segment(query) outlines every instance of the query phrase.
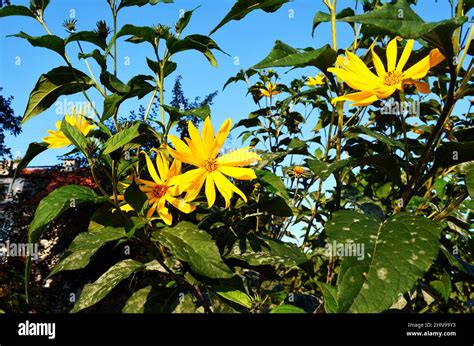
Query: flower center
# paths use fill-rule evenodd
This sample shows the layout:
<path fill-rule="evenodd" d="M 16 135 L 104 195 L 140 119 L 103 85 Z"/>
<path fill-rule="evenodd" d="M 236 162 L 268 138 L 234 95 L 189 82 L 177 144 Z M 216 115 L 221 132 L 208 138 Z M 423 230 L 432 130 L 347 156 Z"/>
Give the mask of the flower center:
<path fill-rule="evenodd" d="M 295 166 L 293 169 L 293 173 L 298 176 L 299 176 L 305 173 L 305 171 L 303 167 L 299 166 Z"/>
<path fill-rule="evenodd" d="M 388 86 L 396 85 L 402 81 L 402 73 L 398 71 L 391 71 L 386 74 L 384 78 L 384 84 Z"/>
<path fill-rule="evenodd" d="M 205 167 L 207 171 L 212 172 L 216 170 L 217 170 L 217 166 L 218 166 L 215 159 L 208 159 L 210 160 L 205 160 Z"/>
<path fill-rule="evenodd" d="M 163 197 L 166 193 L 168 189 L 168 186 L 164 185 L 157 185 L 153 188 L 152 192 L 154 196 L 154 197 L 159 198 Z"/>

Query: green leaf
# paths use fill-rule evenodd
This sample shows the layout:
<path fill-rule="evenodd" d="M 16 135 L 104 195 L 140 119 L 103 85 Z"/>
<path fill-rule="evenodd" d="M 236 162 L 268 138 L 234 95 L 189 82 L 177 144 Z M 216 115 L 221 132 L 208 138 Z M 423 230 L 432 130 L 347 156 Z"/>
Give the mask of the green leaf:
<path fill-rule="evenodd" d="M 200 275 L 211 278 L 229 278 L 233 277 L 233 273 L 223 261 L 216 245 L 211 236 L 207 233 L 198 229 L 196 225 L 188 222 L 180 222 L 174 227 L 167 227 L 158 232 L 154 233 L 154 237 L 164 245 L 178 258 L 183 261 L 187 262 L 193 271 Z"/>
<path fill-rule="evenodd" d="M 213 290 L 219 295 L 224 298 L 240 305 L 248 309 L 252 308 L 252 298 L 247 294 L 239 290 L 230 287 L 220 286 L 212 286 L 211 289 Z"/>
<path fill-rule="evenodd" d="M 118 283 L 127 278 L 136 271 L 144 269 L 145 266 L 142 263 L 129 259 L 117 263 L 101 276 L 93 283 L 85 285 L 78 300 L 71 311 L 71 313 L 75 313 L 79 311 L 94 305 L 104 298 Z"/>
<path fill-rule="evenodd" d="M 29 97 L 28 104 L 22 120 L 22 124 L 33 117 L 48 109 L 60 96 L 74 94 L 88 89 L 95 83 L 86 75 L 78 70 L 64 66 L 56 68 L 41 76 L 35 86 Z"/>
<path fill-rule="evenodd" d="M 123 101 L 125 101 L 126 97 L 125 96 L 114 93 L 112 94 L 106 95 L 104 99 L 104 104 L 103 108 L 104 108 L 102 116 L 102 121 L 103 121 L 111 117 L 116 113 L 117 113 L 120 106 Z"/>
<path fill-rule="evenodd" d="M 173 37 L 167 41 L 167 46 L 171 55 L 176 53 L 188 50 L 196 50 L 204 54 L 205 58 L 210 62 L 213 67 L 217 67 L 217 62 L 211 50 L 216 49 L 226 54 L 217 44 L 214 40 L 207 36 L 197 34 L 193 34 L 185 37 L 182 39 L 177 39 Z"/>
<path fill-rule="evenodd" d="M 67 185 L 54 190 L 47 196 L 41 200 L 35 212 L 34 217 L 29 226 L 29 242 L 36 242 L 39 238 L 42 231 L 45 226 L 52 221 L 62 213 L 71 207 L 76 206 L 82 203 L 100 203 L 108 200 L 108 196 L 99 196 L 91 189 L 86 187 L 75 185 Z"/>
<path fill-rule="evenodd" d="M 470 197 L 474 199 L 474 163 L 468 166 L 465 177 L 465 183 Z"/>
<path fill-rule="evenodd" d="M 33 18 L 35 18 L 35 16 L 33 12 L 28 8 L 24 6 L 13 5 L 9 5 L 1 8 L 0 9 L 0 19 L 1 17 L 14 16 L 25 16 Z"/>
<path fill-rule="evenodd" d="M 121 94 L 125 94 L 130 92 L 131 90 L 130 86 L 126 85 L 115 76 L 109 72 L 107 71 L 103 71 L 100 76 L 100 80 L 107 88 L 113 92 L 115 92 Z"/>
<path fill-rule="evenodd" d="M 133 293 L 131 297 L 127 301 L 122 309 L 122 313 L 145 313 L 145 305 L 152 290 L 152 286 L 150 285 L 139 290 Z"/>
<path fill-rule="evenodd" d="M 449 275 L 444 269 L 443 274 L 441 280 L 430 281 L 430 285 L 439 293 L 440 293 L 446 304 L 447 303 L 448 303 L 451 292 L 451 280 Z"/>
<path fill-rule="evenodd" d="M 88 143 L 86 138 L 77 127 L 73 126 L 67 122 L 68 121 L 64 118 L 61 123 L 61 130 L 64 134 L 71 142 L 74 146 L 78 149 L 86 156 L 88 156 L 87 151 Z"/>
<path fill-rule="evenodd" d="M 268 13 L 272 13 L 276 11 L 284 4 L 291 0 L 238 0 L 234 5 L 230 11 L 208 35 L 211 35 L 220 28 L 227 23 L 233 20 L 241 20 L 251 12 L 258 9 L 262 10 Z"/>
<path fill-rule="evenodd" d="M 39 143 L 37 142 L 33 142 L 29 144 L 27 151 L 25 155 L 18 164 L 16 169 L 15 172 L 13 179 L 16 179 L 17 176 L 20 171 L 28 166 L 28 165 L 36 156 L 40 154 L 44 151 L 48 149 L 48 143 L 43 142 Z"/>
<path fill-rule="evenodd" d="M 284 198 L 279 196 L 272 197 L 266 196 L 262 196 L 259 201 L 258 206 L 259 209 L 272 215 L 284 217 L 290 217 L 294 215 L 293 210 L 289 204 L 290 202 Z"/>
<path fill-rule="evenodd" d="M 321 161 L 317 159 L 307 159 L 307 164 L 311 171 L 318 177 L 323 181 L 325 181 L 332 174 L 338 171 L 345 166 L 354 161 L 350 159 L 345 159 L 328 164 L 328 163 Z"/>
<path fill-rule="evenodd" d="M 65 57 L 65 45 L 64 41 L 60 37 L 53 35 L 46 35 L 35 37 L 33 37 L 21 31 L 20 33 L 14 35 L 10 35 L 7 37 L 17 37 L 25 39 L 32 45 L 36 47 L 40 47 L 49 49 L 59 54 L 60 56 Z"/>
<path fill-rule="evenodd" d="M 384 311 L 394 304 L 398 299 L 399 294 L 403 294 L 412 288 L 416 281 L 420 277 L 428 270 L 439 251 L 439 239 L 441 228 L 437 223 L 424 217 L 401 213 L 396 214 L 384 222 L 372 216 L 352 211 L 337 211 L 326 225 L 326 230 L 328 242 L 327 249 L 331 255 L 343 255 L 343 249 L 347 250 L 342 260 L 337 282 L 339 312 L 354 312 L 371 313 Z"/>
<path fill-rule="evenodd" d="M 189 23 L 191 18 L 194 11 L 200 7 L 200 5 L 192 10 L 184 12 L 176 24 L 176 32 L 182 33 Z"/>
<path fill-rule="evenodd" d="M 308 48 L 304 50 L 298 50 L 278 40 L 277 40 L 272 50 L 265 59 L 252 67 L 254 69 L 260 69 L 274 67 L 290 67 L 294 68 L 303 67 L 314 66 L 324 71 L 329 67 L 333 65 L 337 57 L 337 52 L 332 49 L 329 45 L 326 45 L 321 48 L 315 50 L 311 48 Z"/>
<path fill-rule="evenodd" d="M 115 228 L 108 226 L 99 225 L 99 227 L 93 231 L 83 232 L 76 237 L 65 252 L 58 264 L 57 263 L 51 272 L 48 277 L 50 277 L 61 271 L 68 270 L 75 270 L 85 268 L 89 263 L 93 255 L 103 246 L 107 243 L 121 239 L 126 237 L 126 235 L 123 228 Z"/>
<path fill-rule="evenodd" d="M 460 164 L 465 162 L 474 161 L 474 141 L 469 142 L 450 142 L 442 144 L 436 151 L 434 161 L 434 167 L 446 168 Z"/>
<path fill-rule="evenodd" d="M 92 53 L 84 54 L 80 52 L 78 54 L 78 58 L 81 59 L 87 59 L 92 57 L 97 63 L 101 68 L 102 71 L 105 71 L 107 68 L 106 60 L 104 56 L 102 55 L 98 49 L 96 49 L 91 52 Z"/>
<path fill-rule="evenodd" d="M 328 284 L 327 284 L 317 281 L 316 283 L 320 289 L 323 295 L 324 301 L 324 308 L 326 313 L 336 313 L 339 311 L 337 297 L 337 288 Z"/>
<path fill-rule="evenodd" d="M 102 38 L 97 32 L 93 31 L 81 31 L 79 32 L 71 33 L 65 41 L 66 46 L 69 43 L 77 41 L 81 41 L 91 43 L 97 46 L 103 50 L 105 50 L 107 46 L 105 39 Z"/>
<path fill-rule="evenodd" d="M 119 5 L 117 11 L 124 7 L 137 6 L 141 7 L 142 6 L 147 5 L 145 4 L 155 5 L 161 2 L 166 3 L 173 3 L 173 0 L 122 0 Z"/>
<path fill-rule="evenodd" d="M 256 170 L 255 172 L 258 178 L 262 183 L 266 190 L 271 192 L 285 199 L 287 202 L 290 198 L 285 185 L 279 176 L 276 175 L 269 171 L 263 170 Z"/>
<path fill-rule="evenodd" d="M 356 126 L 345 132 L 346 137 L 353 137 L 352 134 L 363 134 L 371 137 L 383 143 L 388 145 L 390 147 L 396 147 L 404 150 L 404 146 L 402 142 L 393 139 L 384 134 L 371 130 L 363 126 Z"/>
<path fill-rule="evenodd" d="M 269 312 L 272 313 L 270 314 L 277 313 L 285 314 L 294 313 L 305 313 L 307 312 L 302 309 L 293 305 L 287 304 L 283 304 L 278 306 Z"/>
<path fill-rule="evenodd" d="M 442 53 L 450 60 L 453 56 L 453 48 L 451 40 L 454 30 L 466 22 L 467 17 L 458 17 L 437 22 L 426 23 L 412 10 L 409 4 L 406 0 L 397 0 L 394 4 L 386 3 L 380 7 L 372 11 L 356 16 L 352 16 L 341 18 L 340 21 L 349 22 L 355 22 L 372 27 L 376 30 L 373 34 L 390 34 L 394 36 L 400 36 L 405 38 L 418 39 L 422 38 L 441 50 Z"/>
<path fill-rule="evenodd" d="M 124 197 L 127 203 L 135 210 L 139 212 L 143 212 L 143 209 L 146 204 L 147 200 L 148 200 L 146 195 L 139 189 L 138 185 L 134 182 L 133 181 L 126 190 L 124 194 Z"/>
<path fill-rule="evenodd" d="M 280 265 L 284 267 L 292 267 L 297 266 L 308 261 L 307 257 L 296 244 L 285 243 L 280 241 L 253 236 L 243 240 L 237 240 L 232 247 L 230 251 L 226 256 L 228 258 L 233 258 L 241 260 L 253 266 L 268 265 Z"/>
<path fill-rule="evenodd" d="M 203 120 L 204 120 L 211 115 L 211 110 L 208 104 L 197 108 L 187 110 L 183 110 L 167 105 L 163 105 L 163 109 L 169 114 L 169 119 L 167 127 L 168 132 L 180 119 L 186 116 L 195 116 Z"/>
<path fill-rule="evenodd" d="M 320 23 L 325 22 L 331 22 L 331 15 L 320 11 L 318 11 L 315 16 L 313 20 L 312 32 L 312 36 L 314 36 L 314 34 L 315 30 Z M 351 8 L 346 8 L 342 10 L 336 15 L 336 19 L 340 19 L 349 16 L 354 16 L 355 14 L 353 9 Z"/>
<path fill-rule="evenodd" d="M 121 148 L 140 135 L 140 129 L 141 123 L 137 122 L 132 126 L 120 131 L 108 139 L 103 148 L 103 154 L 105 155 L 109 154 L 118 149 Z"/>
<path fill-rule="evenodd" d="M 116 40 L 120 37 L 125 36 L 133 36 L 127 40 L 128 42 L 135 43 L 147 42 L 151 44 L 155 47 L 156 43 L 155 42 L 155 38 L 157 37 L 157 33 L 153 28 L 144 26 L 138 27 L 140 26 L 136 26 L 129 24 L 125 24 L 121 29 L 116 35 L 115 38 L 111 39 L 109 43 L 109 47 Z"/>
<path fill-rule="evenodd" d="M 163 78 L 165 78 L 177 69 L 177 64 L 171 61 L 166 61 L 163 71 Z M 147 59 L 147 64 L 151 70 L 157 74 L 159 78 L 161 73 L 159 63 L 148 58 Z"/>

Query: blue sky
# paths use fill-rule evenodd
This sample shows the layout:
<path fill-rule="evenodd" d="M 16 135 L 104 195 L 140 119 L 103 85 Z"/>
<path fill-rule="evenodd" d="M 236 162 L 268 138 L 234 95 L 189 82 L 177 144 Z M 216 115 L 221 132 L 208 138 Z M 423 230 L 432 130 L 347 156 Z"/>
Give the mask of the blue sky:
<path fill-rule="evenodd" d="M 330 29 L 328 24 L 320 24 L 314 37 L 310 37 L 313 15 L 318 11 L 326 11 L 322 1 L 312 0 L 298 0 L 283 6 L 277 13 L 269 14 L 259 11 L 254 12 L 241 21 L 232 21 L 211 36 L 229 56 L 215 52 L 220 67 L 214 69 L 200 53 L 193 51 L 181 53 L 173 59 L 179 67 L 167 80 L 167 91 L 171 91 L 176 75 L 183 75 L 183 89 L 188 97 L 203 96 L 215 90 L 220 91 L 212 107 L 212 115 L 215 123 L 219 123 L 230 116 L 235 124 L 240 119 L 245 118 L 256 108 L 250 96 L 245 97 L 247 87 L 242 83 L 232 84 L 222 91 L 222 87 L 228 78 L 262 60 L 269 52 L 277 39 L 295 47 L 319 47 L 330 41 Z M 21 115 L 25 110 L 29 94 L 40 75 L 63 63 L 59 55 L 45 49 L 33 47 L 25 40 L 5 37 L 23 31 L 33 36 L 45 35 L 45 31 L 35 20 L 25 17 L 9 17 L 0 19 L 0 85 L 4 96 L 14 95 L 13 107 L 16 113 Z M 184 34 L 208 34 L 230 9 L 235 0 L 175 0 L 174 4 L 160 4 L 153 6 L 126 8 L 119 13 L 118 28 L 125 24 L 146 25 L 166 24 L 172 26 L 178 18 L 181 10 L 191 10 L 200 4 Z M 54 35 L 65 37 L 66 33 L 60 24 L 73 14 L 78 21 L 78 30 L 92 30 L 98 20 L 106 19 L 111 27 L 111 16 L 105 0 L 52 0 L 45 15 L 48 26 Z M 27 122 L 24 126 L 22 134 L 16 137 L 7 136 L 6 141 L 13 154 L 23 156 L 29 143 L 33 141 L 40 141 L 48 129 L 54 128 L 54 122 L 62 118 L 62 114 L 57 115 L 54 104 L 50 109 Z M 125 82 L 137 74 L 150 74 L 145 57 L 153 58 L 152 47 L 146 44 L 136 45 L 126 42 L 122 38 L 118 50 L 118 64 L 119 78 Z M 449 2 L 445 0 L 420 0 L 416 10 L 427 22 L 449 18 L 450 14 Z M 48 165 L 57 163 L 56 157 L 68 151 L 55 149 L 47 151 L 35 159 L 31 165 Z M 350 42 L 352 32 L 347 24 L 340 24 L 338 32 L 338 45 L 345 48 Z M 140 104 L 146 106 L 150 95 L 140 100 L 132 99 L 122 105 L 120 114 L 128 114 L 131 109 L 138 109 Z M 314 75 L 319 72 L 315 69 L 300 69 L 287 74 L 280 73 L 284 82 L 301 75 Z M 77 61 L 77 46 L 70 44 L 67 51 L 76 67 L 87 73 L 84 61 Z M 90 92 L 91 97 L 100 113 L 102 107 L 102 100 L 98 92 Z M 79 102 L 85 101 L 81 94 L 65 96 L 66 101 Z M 338 9 L 354 5 L 355 0 L 339 0 Z M 83 42 L 83 47 L 86 52 L 93 50 L 94 46 Z M 99 76 L 99 71 L 93 60 L 89 60 L 95 74 Z M 241 145 L 235 132 L 233 136 L 235 142 L 227 145 Z M 28 4 L 28 0 L 16 1 L 12 4 Z M 240 66 L 234 65 L 235 57 L 239 58 Z M 318 119 L 310 119 L 310 129 Z M 170 101 L 170 93 L 166 92 L 164 99 Z M 64 97 L 57 100 L 64 103 Z M 126 60 L 130 61 L 130 65 L 125 65 Z"/>

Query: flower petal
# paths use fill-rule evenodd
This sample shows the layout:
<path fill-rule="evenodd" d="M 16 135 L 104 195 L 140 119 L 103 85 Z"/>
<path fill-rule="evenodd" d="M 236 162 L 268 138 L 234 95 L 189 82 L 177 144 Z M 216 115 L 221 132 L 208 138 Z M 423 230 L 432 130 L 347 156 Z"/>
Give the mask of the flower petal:
<path fill-rule="evenodd" d="M 361 92 L 352 93 L 337 97 L 332 99 L 331 102 L 333 104 L 339 101 L 350 101 L 355 102 L 349 106 L 365 106 L 369 105 L 378 100 L 378 97 L 372 92 L 367 91 L 363 91 Z"/>
<path fill-rule="evenodd" d="M 396 69 L 396 70 L 401 72 L 405 66 L 405 65 L 409 58 L 413 49 L 414 41 L 413 39 L 408 39 L 403 51 L 399 61 L 398 62 Z"/>
<path fill-rule="evenodd" d="M 256 179 L 256 175 L 254 170 L 250 168 L 243 168 L 224 166 L 220 166 L 219 165 L 218 170 L 222 173 L 233 178 L 241 180 L 249 180 Z"/>
<path fill-rule="evenodd" d="M 397 59 L 397 40 L 398 39 L 394 38 L 389 43 L 386 50 L 387 66 L 387 71 L 390 72 L 395 70 L 396 63 Z"/>
<path fill-rule="evenodd" d="M 177 209 L 187 214 L 193 212 L 196 208 L 196 207 L 190 204 L 185 202 L 183 199 L 179 199 L 171 196 L 166 196 L 167 201 L 171 204 Z"/>
<path fill-rule="evenodd" d="M 256 152 L 250 151 L 251 147 L 243 147 L 245 148 L 238 149 L 218 157 L 215 162 L 219 165 L 232 166 L 232 167 L 237 166 L 246 166 L 257 161 L 261 159 Z"/>
<path fill-rule="evenodd" d="M 212 177 L 212 174 L 208 174 L 206 179 L 205 192 L 208 204 L 208 207 L 211 208 L 215 202 L 216 197 L 216 193 L 214 183 L 214 181 Z"/>
<path fill-rule="evenodd" d="M 159 177 L 155 168 L 150 158 L 147 153 L 144 152 L 146 160 L 147 168 L 148 171 L 150 175 L 157 185 L 158 184 L 163 184 L 163 183 Z"/>
<path fill-rule="evenodd" d="M 212 151 L 212 155 L 209 157 L 212 158 L 216 157 L 222 147 L 224 143 L 227 138 L 231 128 L 232 122 L 230 118 L 226 120 L 225 120 L 220 129 L 214 141 Z"/>

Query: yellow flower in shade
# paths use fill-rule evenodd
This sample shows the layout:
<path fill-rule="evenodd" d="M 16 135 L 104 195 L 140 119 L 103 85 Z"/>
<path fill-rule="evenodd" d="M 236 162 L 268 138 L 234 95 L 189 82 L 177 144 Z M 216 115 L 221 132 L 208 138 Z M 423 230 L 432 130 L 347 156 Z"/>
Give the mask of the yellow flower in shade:
<path fill-rule="evenodd" d="M 288 175 L 291 177 L 298 178 L 304 177 L 306 178 L 311 176 L 310 172 L 309 172 L 304 168 L 300 166 L 294 166 L 288 171 Z"/>
<path fill-rule="evenodd" d="M 222 125 L 216 136 L 209 117 L 205 120 L 202 132 L 202 137 L 192 122 L 188 122 L 188 130 L 191 138 L 186 138 L 186 143 L 174 136 L 170 135 L 169 138 L 175 149 L 168 148 L 171 155 L 176 159 L 197 167 L 173 179 L 173 182 L 180 186 L 180 191 L 186 191 L 185 200 L 188 201 L 195 199 L 205 183 L 205 193 L 209 207 L 214 204 L 216 197 L 216 193 L 215 186 L 225 200 L 227 209 L 230 205 L 230 201 L 234 192 L 240 195 L 243 200 L 247 203 L 247 199 L 243 192 L 227 179 L 227 176 L 240 180 L 251 180 L 256 178 L 254 170 L 250 168 L 241 168 L 261 159 L 256 153 L 249 151 L 250 147 L 241 148 L 223 155 L 219 156 L 219 152 L 223 145 L 231 129 L 231 119 L 227 119 Z"/>
<path fill-rule="evenodd" d="M 316 86 L 325 84 L 325 78 L 322 74 L 318 74 L 318 75 L 313 78 L 314 77 L 308 77 L 307 81 L 305 83 L 307 86 L 314 87 Z"/>
<path fill-rule="evenodd" d="M 179 210 L 185 213 L 189 213 L 195 210 L 195 206 L 189 204 L 181 199 L 177 198 L 180 194 L 177 186 L 171 184 L 171 179 L 181 173 L 181 162 L 175 159 L 170 167 L 169 159 L 160 151 L 153 149 L 156 153 L 156 169 L 150 157 L 145 153 L 147 169 L 153 181 L 150 181 L 137 178 L 135 180 L 139 185 L 140 190 L 146 194 L 150 207 L 145 217 L 150 218 L 156 212 L 167 225 L 171 225 L 172 221 L 172 216 L 166 206 L 167 202 Z"/>
<path fill-rule="evenodd" d="M 69 140 L 61 130 L 61 121 L 57 121 L 55 124 L 57 131 L 51 130 L 47 131 L 50 135 L 41 139 L 48 144 L 48 148 L 60 148 L 65 147 L 71 144 L 70 140 Z M 65 115 L 66 121 L 71 125 L 75 127 L 86 137 L 90 131 L 96 127 L 88 123 L 87 118 L 83 114 L 81 108 L 77 114 L 74 108 L 72 115 Z"/>
<path fill-rule="evenodd" d="M 267 87 L 263 86 L 259 88 L 261 95 L 269 98 L 280 93 L 279 89 L 278 91 L 278 86 L 277 84 L 273 84 L 270 82 L 268 82 L 266 86 Z"/>
<path fill-rule="evenodd" d="M 373 73 L 364 63 L 361 59 L 347 50 L 345 58 L 339 56 L 337 60 L 338 67 L 328 68 L 328 71 L 333 73 L 344 81 L 348 85 L 359 92 L 348 94 L 334 98 L 332 103 L 339 101 L 353 101 L 355 106 L 364 106 L 369 105 L 378 100 L 386 98 L 390 96 L 397 91 L 403 91 L 405 85 L 410 84 L 415 84 L 419 92 L 424 93 L 429 93 L 430 89 L 427 83 L 418 81 L 426 76 L 430 68 L 434 67 L 445 59 L 438 49 L 430 50 L 430 54 L 406 70 L 404 68 L 409 58 L 413 48 L 414 40 L 408 40 L 397 64 L 397 41 L 394 39 L 389 42 L 386 52 L 387 66 L 386 69 L 381 60 L 372 48 L 372 59 L 376 74 Z"/>

